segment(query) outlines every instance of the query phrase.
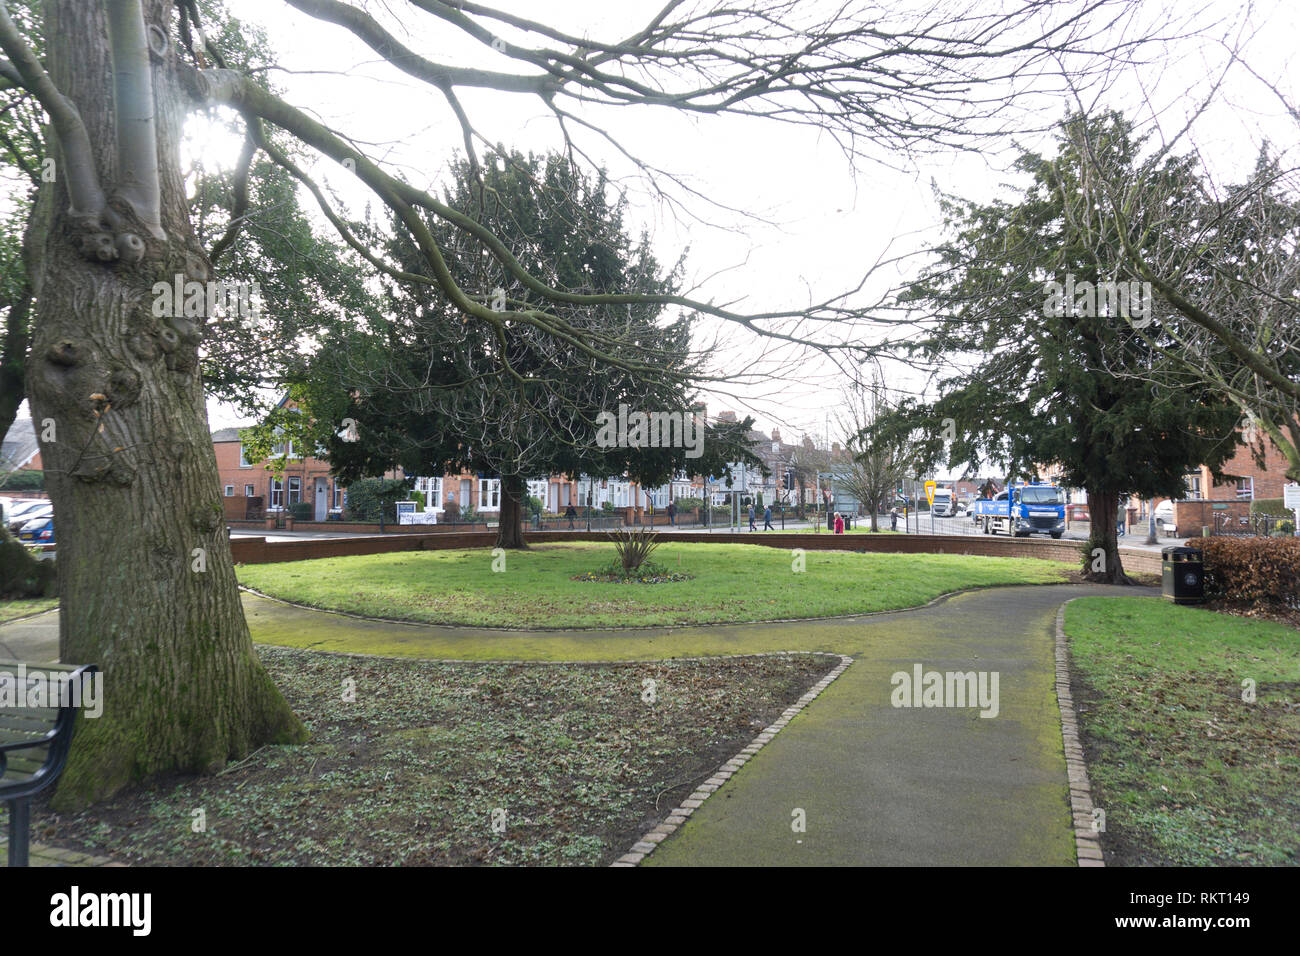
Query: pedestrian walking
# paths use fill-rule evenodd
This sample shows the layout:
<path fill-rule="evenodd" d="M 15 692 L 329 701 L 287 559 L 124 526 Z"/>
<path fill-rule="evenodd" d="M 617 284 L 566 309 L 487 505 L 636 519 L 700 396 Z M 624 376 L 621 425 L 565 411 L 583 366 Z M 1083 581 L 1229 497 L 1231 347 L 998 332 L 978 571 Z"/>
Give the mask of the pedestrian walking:
<path fill-rule="evenodd" d="M 890 530 L 896 532 L 897 528 L 898 511 L 896 506 L 891 509 L 890 514 L 891 526 Z"/>
<path fill-rule="evenodd" d="M 568 520 L 568 530 L 574 530 L 574 522 L 577 516 L 577 512 L 573 504 L 571 503 L 566 507 L 565 516 Z"/>
<path fill-rule="evenodd" d="M 845 524 L 843 516 L 839 513 L 835 513 L 834 518 L 834 534 L 845 534 Z"/>
<path fill-rule="evenodd" d="M 755 509 L 753 503 L 751 502 L 748 507 L 749 530 L 756 533 L 757 529 L 755 521 Z"/>
<path fill-rule="evenodd" d="M 675 517 L 677 513 L 675 502 L 670 501 L 666 510 L 670 526 L 675 526 Z"/>
<path fill-rule="evenodd" d="M 775 529 L 772 523 L 772 510 L 769 504 L 765 507 L 764 516 L 765 523 L 764 530 L 775 530 Z"/>
<path fill-rule="evenodd" d="M 1126 532 L 1126 509 L 1121 502 L 1118 510 L 1116 522 L 1116 529 L 1117 536 L 1123 536 Z"/>

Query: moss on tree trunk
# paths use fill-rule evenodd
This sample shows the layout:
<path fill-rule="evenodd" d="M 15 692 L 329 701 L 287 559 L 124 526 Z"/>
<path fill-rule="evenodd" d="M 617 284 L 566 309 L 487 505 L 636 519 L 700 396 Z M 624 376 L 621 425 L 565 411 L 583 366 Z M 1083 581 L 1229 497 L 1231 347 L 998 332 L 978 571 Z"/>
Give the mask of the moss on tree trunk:
<path fill-rule="evenodd" d="M 64 810 L 107 797 L 131 782 L 165 771 L 212 771 L 264 744 L 302 741 L 307 733 L 256 657 L 243 613 L 229 547 L 198 362 L 204 317 L 154 316 L 153 283 L 215 278 L 190 226 L 178 152 L 183 106 L 169 91 L 165 60 L 154 64 L 165 240 L 147 239 L 141 262 L 91 261 L 77 250 L 64 175 L 43 187 L 37 201 L 48 225 L 32 245 L 40 251 L 29 263 L 37 305 L 26 385 L 34 420 L 53 419 L 54 433 L 40 444 L 48 491 L 56 514 L 61 659 L 98 665 L 104 676 L 104 710 L 98 719 L 81 719 L 54 804 Z M 107 184 L 115 180 L 110 69 L 101 4 L 56 0 L 47 5 L 50 74 L 78 106 Z M 145 10 L 165 26 L 170 5 L 149 3 Z M 116 211 L 141 236 L 149 232 L 124 206 Z"/>

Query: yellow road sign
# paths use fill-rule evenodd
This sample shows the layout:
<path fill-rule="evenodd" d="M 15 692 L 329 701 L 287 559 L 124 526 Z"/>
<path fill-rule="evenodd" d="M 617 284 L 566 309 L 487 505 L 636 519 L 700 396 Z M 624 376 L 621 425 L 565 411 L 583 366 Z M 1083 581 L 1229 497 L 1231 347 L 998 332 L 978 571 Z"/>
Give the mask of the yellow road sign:
<path fill-rule="evenodd" d="M 924 486 L 926 495 L 929 503 L 933 504 L 937 482 L 933 481 L 927 481 Z"/>

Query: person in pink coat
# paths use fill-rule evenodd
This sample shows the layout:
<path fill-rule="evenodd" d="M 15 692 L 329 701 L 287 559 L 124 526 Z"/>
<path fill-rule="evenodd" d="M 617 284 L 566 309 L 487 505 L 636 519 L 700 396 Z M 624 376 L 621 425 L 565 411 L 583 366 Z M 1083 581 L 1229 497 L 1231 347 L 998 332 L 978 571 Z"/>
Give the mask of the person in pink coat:
<path fill-rule="evenodd" d="M 839 513 L 836 513 L 834 519 L 834 534 L 845 534 L 845 525 L 843 516 Z"/>

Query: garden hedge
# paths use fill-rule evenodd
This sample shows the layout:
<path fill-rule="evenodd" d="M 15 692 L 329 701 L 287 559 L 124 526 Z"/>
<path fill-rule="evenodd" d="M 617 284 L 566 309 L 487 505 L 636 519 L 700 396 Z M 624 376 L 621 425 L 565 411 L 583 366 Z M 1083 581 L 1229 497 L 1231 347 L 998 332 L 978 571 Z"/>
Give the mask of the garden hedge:
<path fill-rule="evenodd" d="M 45 490 L 43 471 L 23 469 L 10 472 L 0 477 L 0 493 L 8 492 L 41 491 Z"/>
<path fill-rule="evenodd" d="M 1267 538 L 1213 536 L 1187 541 L 1188 546 L 1201 548 L 1204 556 L 1206 596 L 1234 603 L 1300 608 L 1300 538 Z"/>
<path fill-rule="evenodd" d="M 42 561 L 0 524 L 0 599 L 19 599 L 54 596 L 56 592 L 56 575 L 53 561 Z"/>

